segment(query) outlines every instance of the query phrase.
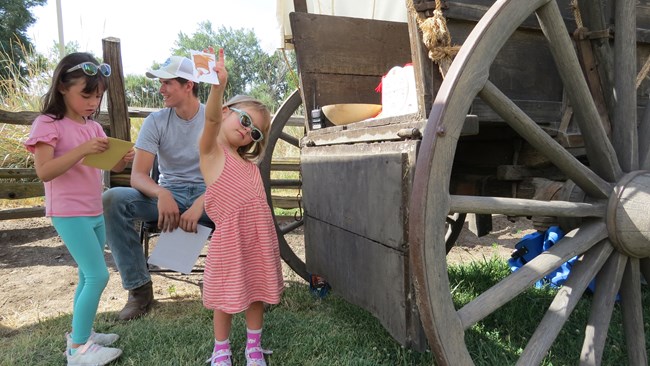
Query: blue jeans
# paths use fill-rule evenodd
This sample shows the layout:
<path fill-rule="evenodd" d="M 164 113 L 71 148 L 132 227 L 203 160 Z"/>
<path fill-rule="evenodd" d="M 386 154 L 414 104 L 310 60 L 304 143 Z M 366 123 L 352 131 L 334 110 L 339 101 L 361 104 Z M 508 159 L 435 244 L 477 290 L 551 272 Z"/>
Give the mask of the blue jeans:
<path fill-rule="evenodd" d="M 127 290 L 132 290 L 148 283 L 151 279 L 137 229 L 136 222 L 158 221 L 157 199 L 148 197 L 144 195 L 136 189 L 127 187 L 114 187 L 103 193 L 103 201 L 107 242 L 112 254 L 121 277 L 123 287 Z M 166 187 L 172 194 L 177 203 L 181 213 L 185 212 L 199 196 L 205 192 L 205 185 L 186 185 L 182 186 L 170 186 Z M 207 226 L 212 225 L 205 211 L 199 222 Z"/>

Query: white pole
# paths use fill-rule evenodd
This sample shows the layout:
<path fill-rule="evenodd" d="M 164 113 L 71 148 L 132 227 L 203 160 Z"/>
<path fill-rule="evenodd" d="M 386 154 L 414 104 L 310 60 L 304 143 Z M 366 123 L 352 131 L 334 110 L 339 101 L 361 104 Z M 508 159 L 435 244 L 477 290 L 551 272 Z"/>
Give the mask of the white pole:
<path fill-rule="evenodd" d="M 56 0 L 57 16 L 58 32 L 59 42 L 58 47 L 59 45 L 59 54 L 60 58 L 64 58 L 65 48 L 62 19 L 61 0 Z"/>

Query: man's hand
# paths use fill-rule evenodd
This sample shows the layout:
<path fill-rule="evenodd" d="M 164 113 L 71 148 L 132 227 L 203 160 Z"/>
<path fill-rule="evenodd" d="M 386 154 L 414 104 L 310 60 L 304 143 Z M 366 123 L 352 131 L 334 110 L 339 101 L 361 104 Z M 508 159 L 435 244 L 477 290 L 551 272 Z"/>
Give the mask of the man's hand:
<path fill-rule="evenodd" d="M 172 195 L 168 190 L 161 188 L 161 190 L 157 197 L 158 197 L 158 201 L 157 205 L 159 214 L 158 223 L 158 229 L 164 232 L 171 232 L 179 226 L 180 216 L 180 211 L 177 204 Z"/>

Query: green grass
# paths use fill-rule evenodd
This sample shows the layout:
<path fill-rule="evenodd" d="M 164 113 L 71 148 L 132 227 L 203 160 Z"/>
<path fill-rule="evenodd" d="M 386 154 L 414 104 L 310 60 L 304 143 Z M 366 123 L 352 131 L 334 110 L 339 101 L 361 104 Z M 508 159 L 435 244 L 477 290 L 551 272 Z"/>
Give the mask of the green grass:
<path fill-rule="evenodd" d="M 321 300 L 313 296 L 303 283 L 289 282 L 281 304 L 269 308 L 265 316 L 264 345 L 275 352 L 267 357 L 268 365 L 320 365 L 324 366 L 341 365 L 432 365 L 434 356 L 429 352 L 419 353 L 401 347 L 368 312 L 346 302 L 334 293 Z M 158 304 L 149 316 L 127 323 L 116 322 L 116 313 L 101 313 L 94 327 L 99 331 L 119 333 L 121 338 L 116 345 L 125 351 L 115 365 L 202 365 L 209 356 L 212 348 L 212 314 L 202 306 L 199 298 L 178 296 L 175 300 Z M 554 295 L 554 291 L 530 289 L 496 313 L 466 331 L 466 342 L 476 365 L 507 365 L 515 363 L 528 338 L 535 329 Z M 0 365 L 50 365 L 63 363 L 64 333 L 68 328 L 72 316 L 64 315 L 15 330 L 1 329 L 0 335 L 4 338 L 0 345 Z M 482 292 L 508 273 L 506 263 L 495 258 L 460 266 L 450 266 L 450 279 L 457 308 Z M 589 310 L 589 295 L 585 295 L 542 365 L 576 365 Z M 619 305 L 616 305 L 602 365 L 627 365 Z M 243 315 L 239 313 L 234 319 L 231 337 L 235 365 L 245 364 L 243 354 L 245 326 Z M 644 303 L 648 303 L 648 288 L 644 286 Z M 647 330 L 650 316 L 646 311 L 644 323 Z"/>

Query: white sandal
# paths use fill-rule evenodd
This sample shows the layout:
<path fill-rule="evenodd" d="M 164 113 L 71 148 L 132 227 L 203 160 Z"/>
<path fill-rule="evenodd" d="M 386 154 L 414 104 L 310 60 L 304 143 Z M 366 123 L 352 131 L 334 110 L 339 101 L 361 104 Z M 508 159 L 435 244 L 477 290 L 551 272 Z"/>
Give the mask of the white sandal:
<path fill-rule="evenodd" d="M 210 363 L 210 366 L 230 366 L 232 365 L 230 356 L 232 355 L 232 354 L 229 348 L 225 349 L 221 349 L 213 352 L 210 358 L 206 360 L 206 363 Z M 217 361 L 218 358 L 224 357 L 225 356 L 229 357 L 225 360 L 223 360 Z"/>
<path fill-rule="evenodd" d="M 274 352 L 270 350 L 265 350 L 260 347 L 249 347 L 251 348 L 246 348 L 245 353 L 246 360 L 247 362 L 247 366 L 267 366 L 265 361 L 264 356 L 260 359 L 254 359 L 250 357 L 251 352 L 252 353 L 261 352 L 263 356 L 264 355 L 267 354 L 271 354 Z"/>

